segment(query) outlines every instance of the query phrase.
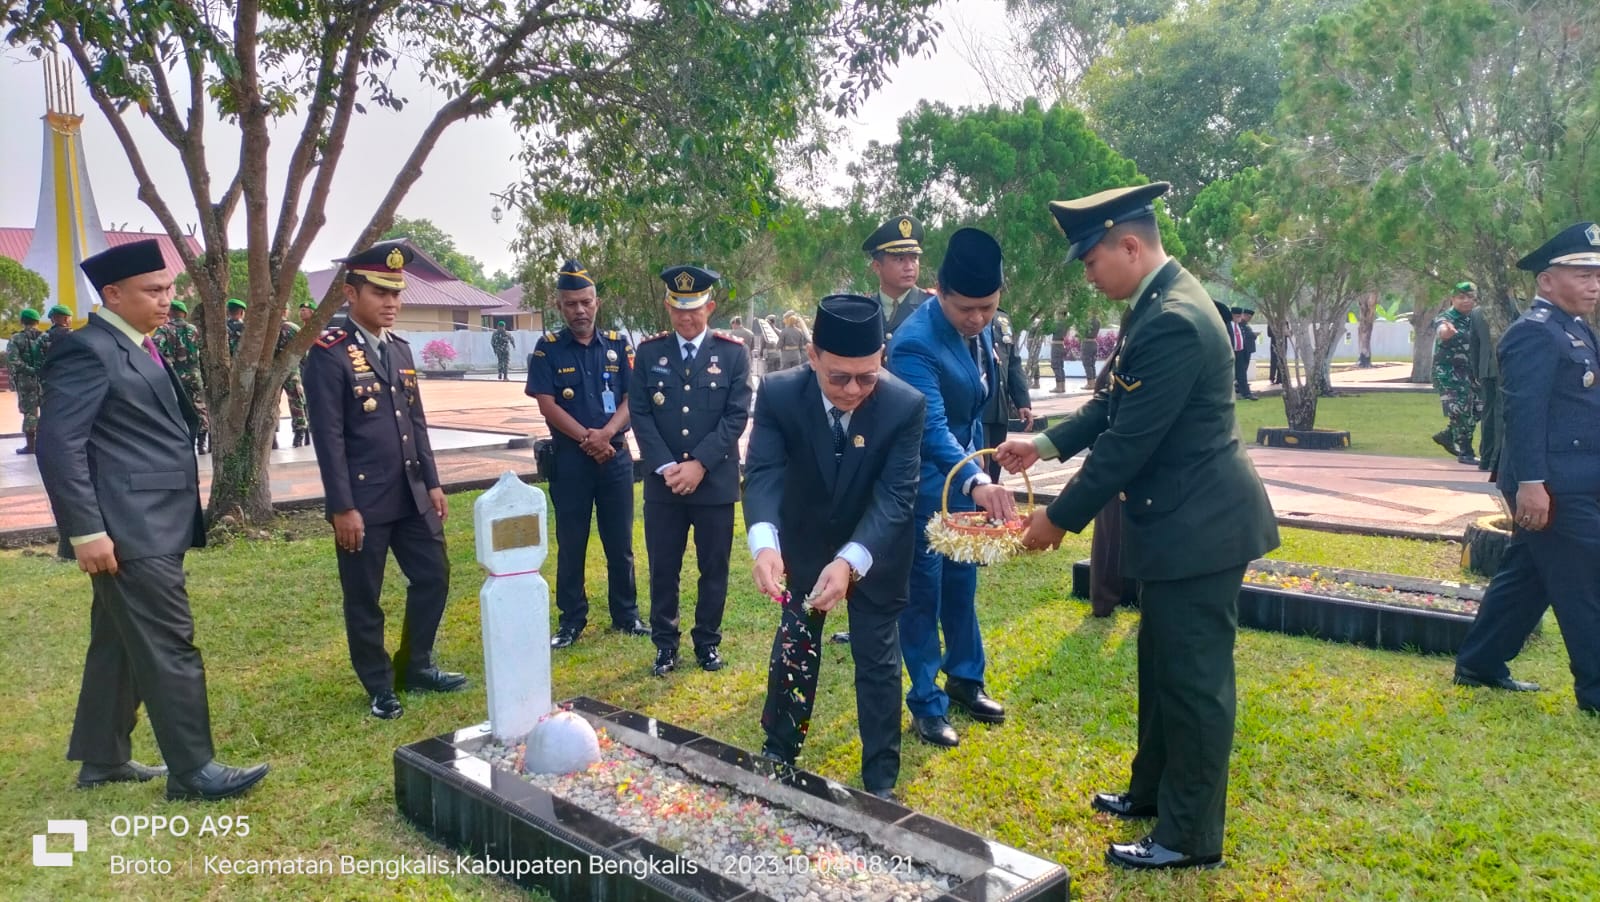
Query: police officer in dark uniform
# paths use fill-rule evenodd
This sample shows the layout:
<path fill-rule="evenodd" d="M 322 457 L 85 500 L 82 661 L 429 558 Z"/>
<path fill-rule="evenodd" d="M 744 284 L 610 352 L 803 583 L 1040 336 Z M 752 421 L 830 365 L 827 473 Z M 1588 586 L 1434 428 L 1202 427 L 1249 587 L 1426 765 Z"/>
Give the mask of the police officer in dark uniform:
<path fill-rule="evenodd" d="M 468 683 L 464 674 L 441 671 L 431 659 L 435 636 L 448 596 L 449 570 L 442 527 L 447 507 L 432 453 L 411 349 L 404 339 L 390 331 L 400 308 L 405 266 L 415 255 L 402 241 L 388 241 L 337 262 L 346 265 L 344 292 L 349 308 L 348 327 L 327 330 L 306 354 L 306 387 L 311 409 L 311 434 L 326 496 L 326 515 L 334 527 L 348 641 L 353 667 L 370 697 L 372 716 L 390 720 L 404 714 L 395 690 L 456 692 Z M 381 595 L 386 562 L 390 549 L 408 582 L 401 641 L 392 662 L 385 649 Z"/>
<path fill-rule="evenodd" d="M 568 259 L 556 278 L 557 306 L 568 326 L 560 332 L 548 332 L 537 342 L 528 363 L 526 394 L 535 398 L 551 431 L 555 462 L 548 486 L 556 517 L 557 560 L 556 599 L 560 617 L 552 648 L 572 646 L 586 626 L 588 609 L 584 572 L 593 512 L 607 560 L 608 601 L 613 630 L 635 635 L 649 635 L 650 629 L 639 619 L 632 543 L 634 515 L 633 462 L 625 437 L 629 424 L 630 342 L 621 333 L 595 329 L 599 303 L 594 280 L 578 260 Z"/>
<path fill-rule="evenodd" d="M 678 621 L 680 572 L 691 526 L 694 530 L 699 576 L 694 628 L 690 633 L 699 665 L 709 672 L 724 667 L 719 652 L 736 503 L 740 498 L 738 441 L 748 421 L 752 396 L 747 348 L 731 334 L 708 330 L 709 320 L 716 306 L 710 295 L 720 275 L 695 266 L 673 266 L 659 274 L 666 284 L 665 306 L 675 329 L 640 342 L 629 398 L 633 429 L 646 468 L 644 529 L 649 561 L 652 640 L 658 650 L 652 672 L 663 677 L 677 666 L 680 633 Z"/>
<path fill-rule="evenodd" d="M 1034 420 L 1027 378 L 1017 346 L 1017 336 L 1007 313 L 998 310 L 991 327 L 998 384 L 990 394 L 984 410 L 985 448 L 995 448 L 1006 439 L 1012 412 L 1022 422 L 1024 431 L 1030 431 Z M 991 455 L 986 466 L 992 480 L 999 481 L 1001 466 Z"/>
<path fill-rule="evenodd" d="M 879 283 L 877 297 L 883 306 L 887 339 L 892 339 L 894 332 L 916 308 L 933 296 L 917 286 L 922 252 L 921 242 L 924 233 L 922 223 L 908 214 L 900 214 L 885 221 L 863 242 L 862 249 L 870 258 L 870 266 Z"/>
<path fill-rule="evenodd" d="M 1513 512 L 1514 531 L 1503 563 L 1491 583 L 1456 658 L 1454 683 L 1516 691 L 1537 691 L 1539 685 L 1511 678 L 1506 663 L 1517 655 L 1548 604 L 1553 606 L 1568 650 L 1579 710 L 1600 714 L 1600 343 L 1586 321 L 1600 301 L 1600 225 L 1586 221 L 1567 228 L 1517 264 L 1521 269 L 1537 273 L 1538 292 L 1531 309 L 1508 328 L 1498 346 L 1505 423 L 1497 483 Z"/>

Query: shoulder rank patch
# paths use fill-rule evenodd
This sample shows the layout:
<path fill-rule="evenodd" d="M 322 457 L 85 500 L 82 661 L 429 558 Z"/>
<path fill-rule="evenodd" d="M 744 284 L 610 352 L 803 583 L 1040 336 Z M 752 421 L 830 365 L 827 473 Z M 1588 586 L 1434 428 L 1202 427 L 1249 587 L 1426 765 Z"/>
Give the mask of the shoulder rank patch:
<path fill-rule="evenodd" d="M 543 336 L 543 340 L 555 342 L 558 338 L 557 332 L 553 331 L 546 331 Z"/>
<path fill-rule="evenodd" d="M 641 340 L 641 344 L 663 338 L 670 334 L 668 331 L 663 331 L 647 336 Z"/>
<path fill-rule="evenodd" d="M 403 345 L 409 345 L 408 340 L 403 336 L 392 330 L 388 330 L 386 338 L 394 340 Z"/>
<path fill-rule="evenodd" d="M 349 333 L 345 330 L 341 328 L 331 328 L 322 333 L 316 343 L 317 347 L 330 348 L 335 346 L 349 337 Z"/>
<path fill-rule="evenodd" d="M 1552 309 L 1548 307 L 1536 307 L 1528 311 L 1525 315 L 1530 321 L 1542 323 L 1548 321 Z"/>
<path fill-rule="evenodd" d="M 1120 387 L 1126 392 L 1133 392 L 1142 386 L 1142 379 L 1131 378 L 1118 373 L 1113 373 L 1112 378 L 1116 385 Z"/>
<path fill-rule="evenodd" d="M 716 337 L 729 342 L 742 345 L 744 343 L 742 339 L 730 333 L 719 330 L 713 330 L 712 334 Z"/>
<path fill-rule="evenodd" d="M 609 330 L 605 333 L 605 337 L 610 340 L 619 340 L 619 333 L 615 330 Z"/>

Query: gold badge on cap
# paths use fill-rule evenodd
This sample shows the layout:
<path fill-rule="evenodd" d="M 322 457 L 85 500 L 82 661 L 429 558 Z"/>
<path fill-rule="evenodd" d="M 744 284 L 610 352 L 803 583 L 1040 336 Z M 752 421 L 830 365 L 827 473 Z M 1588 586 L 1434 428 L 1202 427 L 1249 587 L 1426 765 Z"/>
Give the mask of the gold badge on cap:
<path fill-rule="evenodd" d="M 1600 224 L 1591 224 L 1585 231 L 1585 235 L 1591 245 L 1600 246 Z"/>
<path fill-rule="evenodd" d="M 572 388 L 565 388 L 562 392 L 563 399 L 569 400 L 574 398 L 575 394 Z"/>
<path fill-rule="evenodd" d="M 386 258 L 385 263 L 390 269 L 397 270 L 403 269 L 405 262 L 404 254 L 397 248 L 391 250 Z"/>
<path fill-rule="evenodd" d="M 369 397 L 364 401 L 362 406 L 364 411 L 369 413 L 377 410 L 378 404 L 375 398 Z"/>
<path fill-rule="evenodd" d="M 674 283 L 679 292 L 689 292 L 693 291 L 695 284 L 695 280 L 692 274 L 686 271 L 679 273 L 674 279 Z"/>
<path fill-rule="evenodd" d="M 903 238 L 908 238 L 912 235 L 913 227 L 911 221 L 907 218 L 902 218 L 898 224 L 899 235 Z"/>

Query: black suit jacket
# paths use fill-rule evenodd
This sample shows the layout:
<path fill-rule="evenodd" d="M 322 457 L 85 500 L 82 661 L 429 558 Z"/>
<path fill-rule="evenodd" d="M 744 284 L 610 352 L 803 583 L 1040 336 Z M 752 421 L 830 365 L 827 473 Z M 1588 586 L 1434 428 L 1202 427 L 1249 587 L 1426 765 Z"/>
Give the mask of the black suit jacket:
<path fill-rule="evenodd" d="M 645 468 L 644 495 L 645 501 L 700 505 L 733 504 L 739 500 L 739 440 L 750 418 L 749 355 L 742 342 L 726 332 L 708 331 L 691 364 L 684 365 L 678 335 L 669 331 L 639 343 L 629 389 L 630 420 Z M 707 472 L 697 489 L 687 496 L 675 495 L 655 471 L 668 464 L 692 460 L 700 462 Z"/>
<path fill-rule="evenodd" d="M 312 439 L 325 492 L 325 515 L 331 520 L 335 514 L 357 508 L 367 523 L 389 523 L 417 514 L 434 517 L 428 491 L 441 485 L 430 443 L 411 350 L 403 338 L 390 332 L 383 363 L 358 330 L 328 329 L 306 354 L 304 379 Z"/>
<path fill-rule="evenodd" d="M 852 415 L 843 458 L 835 463 L 831 425 L 813 369 L 807 364 L 767 377 L 762 383 L 747 451 L 744 507 L 746 524 L 775 523 L 792 590 L 807 594 L 820 574 L 847 542 L 858 542 L 873 555 L 872 568 L 853 590 L 852 603 L 861 598 L 888 604 L 905 601 L 915 541 L 915 505 L 920 477 L 920 454 L 926 402 L 919 392 L 884 370 L 876 389 Z"/>
<path fill-rule="evenodd" d="M 104 532 L 113 540 L 119 561 L 167 555 L 204 545 L 205 538 L 193 437 L 198 420 L 169 367 L 158 365 L 147 352 L 97 314 L 91 314 L 85 327 L 67 335 L 53 345 L 43 368 L 45 387 L 36 458 L 57 523 L 62 557 L 74 557 L 69 537 Z"/>

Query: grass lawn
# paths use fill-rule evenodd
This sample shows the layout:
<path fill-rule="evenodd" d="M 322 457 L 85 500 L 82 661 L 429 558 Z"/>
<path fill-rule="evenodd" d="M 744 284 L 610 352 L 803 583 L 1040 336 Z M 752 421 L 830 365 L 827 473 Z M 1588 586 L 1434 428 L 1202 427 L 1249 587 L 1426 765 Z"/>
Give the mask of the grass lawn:
<path fill-rule="evenodd" d="M 1084 603 L 1066 600 L 1070 562 L 1086 555 L 1087 539 L 1075 536 L 1058 555 L 1025 559 L 983 573 L 980 596 L 989 658 L 989 688 L 1011 711 L 1006 725 L 992 728 L 957 719 L 963 745 L 949 752 L 905 741 L 901 791 L 911 806 L 1065 864 L 1078 897 L 1088 899 L 1591 899 L 1600 897 L 1600 846 L 1593 815 L 1600 806 L 1600 721 L 1576 713 L 1563 649 L 1553 622 L 1517 664 L 1517 675 L 1545 683 L 1552 690 L 1528 697 L 1451 687 L 1449 661 L 1244 631 L 1237 647 L 1240 705 L 1229 805 L 1228 868 L 1203 874 L 1139 875 L 1109 872 L 1101 859 L 1106 842 L 1139 837 L 1145 828 L 1091 815 L 1086 802 L 1093 791 L 1123 788 L 1134 745 L 1136 613 L 1092 620 Z M 452 696 L 410 696 L 404 719 L 383 723 L 370 717 L 347 658 L 328 528 L 308 515 L 284 520 L 271 541 L 237 542 L 190 555 L 189 586 L 206 663 L 219 758 L 234 764 L 270 760 L 275 770 L 251 796 L 211 806 L 164 803 L 160 784 L 75 791 L 64 753 L 87 633 L 88 584 L 75 567 L 39 553 L 0 552 L 0 679 L 6 774 L 0 786 L 1 897 L 8 899 L 525 899 L 527 894 L 493 879 L 464 876 L 206 876 L 204 857 L 261 858 L 445 854 L 398 819 L 391 790 L 394 747 L 483 719 L 484 703 L 469 494 L 454 496 L 449 527 L 455 586 L 438 645 L 442 663 L 472 674 L 472 690 Z M 649 676 L 649 641 L 604 633 L 604 605 L 578 645 L 554 656 L 557 695 L 590 694 L 747 747 L 758 746 L 765 659 L 775 612 L 750 586 L 745 556 L 738 548 L 723 649 L 731 667 L 711 675 L 691 668 L 662 681 Z M 1440 577 L 1457 577 L 1455 545 L 1286 531 L 1285 559 Z M 859 771 L 847 650 L 831 645 L 804 766 L 856 785 Z M 90 846 L 71 869 L 34 869 L 28 840 L 50 818 L 87 818 Z M 193 829 L 186 838 L 112 836 L 114 815 L 186 815 Z M 173 876 L 113 876 L 113 855 L 173 860 Z M 249 816 L 249 836 L 198 837 L 204 815 Z M 147 725 L 135 731 L 135 755 L 149 763 L 159 757 Z M 598 542 L 592 542 L 589 596 L 604 598 Z M 391 648 L 400 610 L 399 575 L 391 569 Z M 1342 402 L 1369 411 L 1387 395 Z"/>
<path fill-rule="evenodd" d="M 1351 433 L 1350 452 L 1447 459 L 1447 455 L 1430 437 L 1446 425 L 1437 395 L 1430 392 L 1368 392 L 1318 400 L 1316 428 L 1347 430 Z M 1281 396 L 1266 396 L 1255 402 L 1239 401 L 1235 407 L 1242 435 L 1247 442 L 1254 442 L 1258 428 L 1265 426 L 1284 427 L 1287 423 Z"/>

